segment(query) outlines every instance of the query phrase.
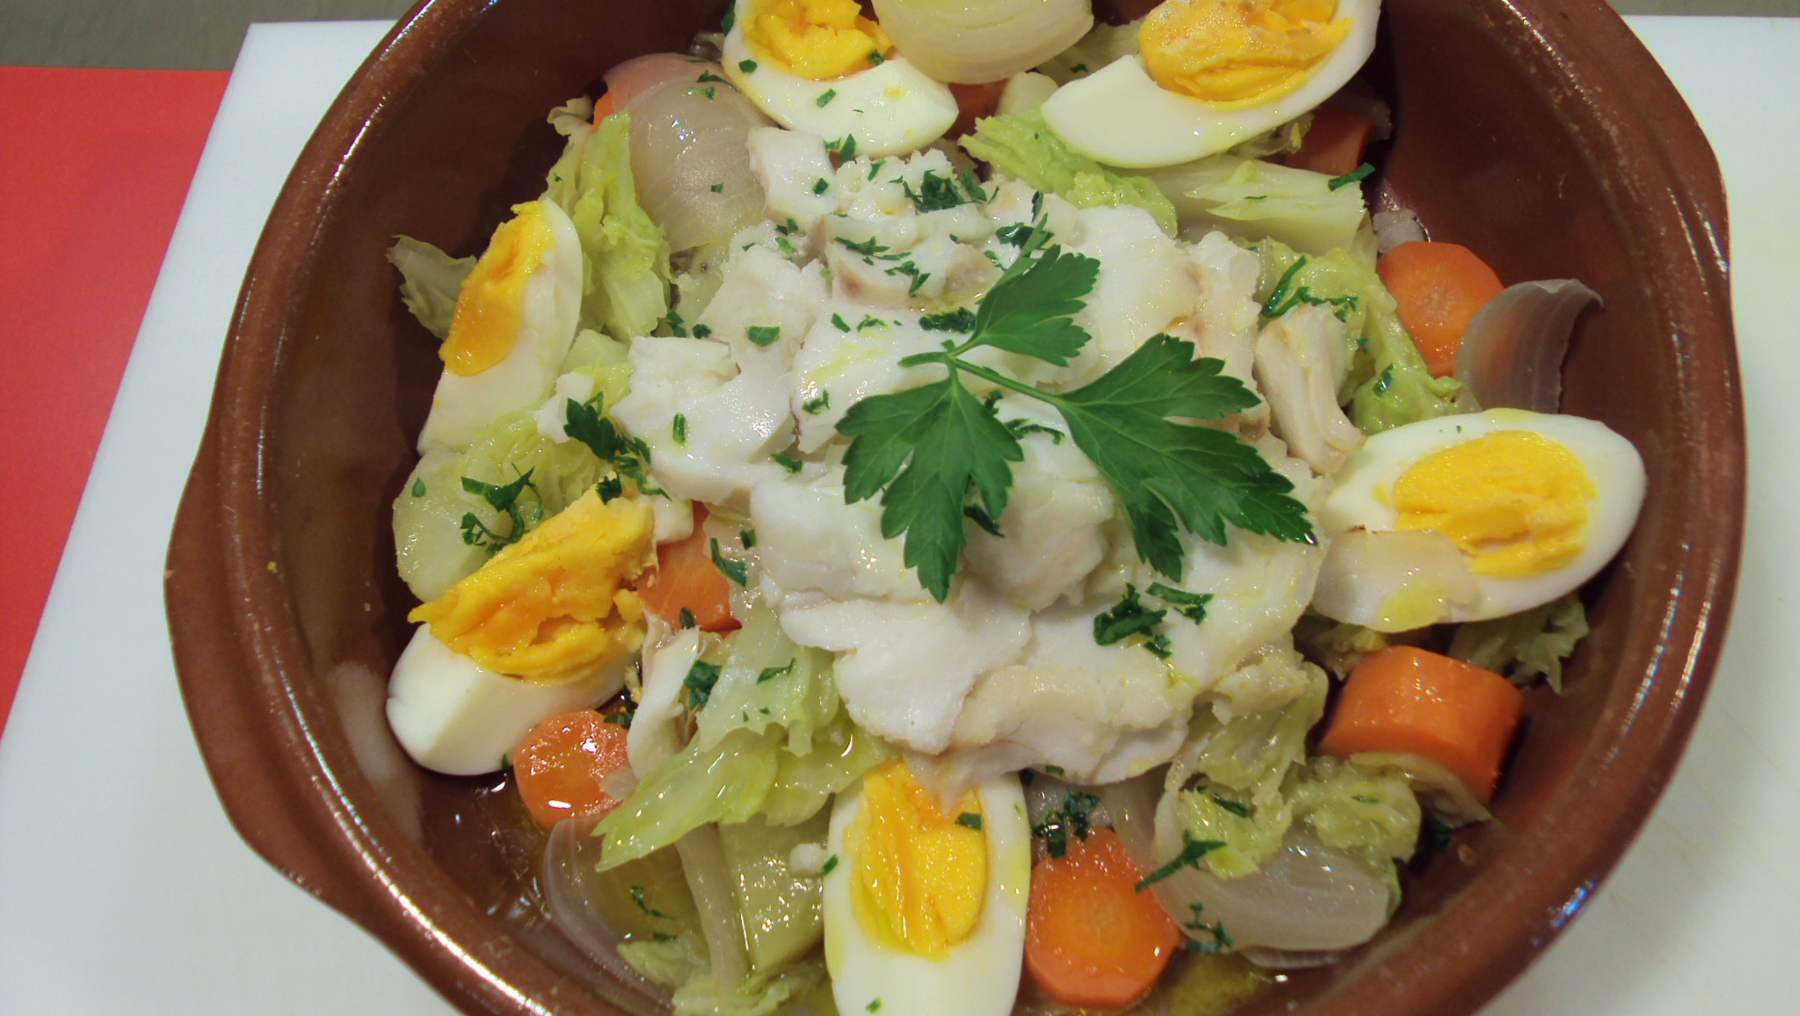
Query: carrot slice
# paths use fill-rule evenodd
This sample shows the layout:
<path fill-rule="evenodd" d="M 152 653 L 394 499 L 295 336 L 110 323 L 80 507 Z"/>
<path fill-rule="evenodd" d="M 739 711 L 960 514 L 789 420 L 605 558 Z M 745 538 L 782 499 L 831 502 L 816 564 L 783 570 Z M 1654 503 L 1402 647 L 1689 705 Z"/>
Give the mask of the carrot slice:
<path fill-rule="evenodd" d="M 704 506 L 696 503 L 694 510 L 694 528 L 689 537 L 658 546 L 656 567 L 640 584 L 638 591 L 648 609 L 671 624 L 682 624 L 681 614 L 684 609 L 690 612 L 696 625 L 709 632 L 731 631 L 741 626 L 731 613 L 729 581 L 712 560 L 710 544 L 702 526 L 707 514 Z"/>
<path fill-rule="evenodd" d="M 976 84 L 965 84 L 953 83 L 948 86 L 955 97 L 959 107 L 959 115 L 947 136 L 956 138 L 972 132 L 978 119 L 994 115 L 1008 81 L 1003 79 L 995 82 Z"/>
<path fill-rule="evenodd" d="M 613 94 L 609 91 L 596 100 L 591 123 L 597 125 L 618 111 L 618 105 Z"/>
<path fill-rule="evenodd" d="M 1418 241 L 1401 245 L 1378 259 L 1378 272 L 1398 303 L 1399 315 L 1423 355 L 1433 375 L 1452 375 L 1463 336 L 1478 312 L 1505 289 L 1495 271 L 1467 247 L 1451 243 Z"/>
<path fill-rule="evenodd" d="M 609 721 L 595 710 L 582 710 L 553 716 L 532 729 L 511 757 L 516 787 L 536 823 L 547 829 L 568 817 L 604 816 L 619 803 L 602 788 L 606 778 L 627 765 L 627 727 Z"/>
<path fill-rule="evenodd" d="M 1301 148 L 1287 157 L 1287 165 L 1336 177 L 1351 173 L 1362 164 L 1376 125 L 1366 111 L 1348 106 L 1328 104 L 1315 110 L 1313 120 L 1304 137 Z"/>
<path fill-rule="evenodd" d="M 1115 831 L 1104 829 L 1070 842 L 1063 858 L 1045 857 L 1032 873 L 1025 962 L 1036 983 L 1055 1000 L 1069 1006 L 1123 1009 L 1140 999 L 1153 988 L 1179 946 L 1181 932 L 1151 892 L 1136 890 L 1143 876 Z"/>
<path fill-rule="evenodd" d="M 1524 694 L 1502 675 L 1435 653 L 1402 645 L 1364 656 L 1350 675 L 1318 752 L 1345 758 L 1362 752 L 1396 752 L 1420 755 L 1442 765 L 1456 775 L 1483 804 L 1491 802 L 1505 756 L 1524 711 Z"/>

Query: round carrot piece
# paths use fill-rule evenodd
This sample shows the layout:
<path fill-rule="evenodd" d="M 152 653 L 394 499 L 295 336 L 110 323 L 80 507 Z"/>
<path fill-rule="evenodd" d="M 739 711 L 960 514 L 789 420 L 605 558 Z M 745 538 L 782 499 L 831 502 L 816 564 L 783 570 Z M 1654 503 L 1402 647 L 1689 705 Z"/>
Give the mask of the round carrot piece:
<path fill-rule="evenodd" d="M 1064 858 L 1045 857 L 1033 870 L 1027 924 L 1026 965 L 1035 982 L 1054 999 L 1069 1006 L 1125 1009 L 1152 990 L 1177 949 L 1182 933 L 1151 892 L 1136 890 L 1143 876 L 1115 831 L 1103 828 L 1084 839 L 1070 839 Z"/>
<path fill-rule="evenodd" d="M 1524 695 L 1509 679 L 1447 656 L 1401 645 L 1364 656 L 1349 676 L 1318 752 L 1343 758 L 1366 752 L 1412 753 L 1433 760 L 1455 774 L 1484 805 L 1491 801 L 1509 745 L 1523 716 Z"/>
<path fill-rule="evenodd" d="M 638 591 L 647 608 L 672 625 L 682 623 L 681 613 L 684 609 L 691 613 L 697 626 L 710 633 L 736 630 L 741 625 L 731 614 L 731 590 L 729 581 L 712 559 L 710 542 L 702 527 L 707 514 L 703 505 L 695 504 L 693 532 L 686 538 L 660 545 L 657 550 L 657 566 L 640 581 Z"/>
<path fill-rule="evenodd" d="M 568 817 L 600 817 L 611 811 L 619 802 L 603 789 L 604 779 L 627 765 L 627 727 L 609 722 L 599 711 L 581 710 L 552 717 L 533 728 L 511 758 L 516 787 L 534 820 L 547 830 Z"/>
<path fill-rule="evenodd" d="M 1397 301 L 1399 315 L 1435 377 L 1454 374 L 1457 353 L 1467 330 L 1478 312 L 1505 289 L 1495 271 L 1467 247 L 1451 243 L 1419 241 L 1401 245 L 1378 259 L 1378 273 Z"/>

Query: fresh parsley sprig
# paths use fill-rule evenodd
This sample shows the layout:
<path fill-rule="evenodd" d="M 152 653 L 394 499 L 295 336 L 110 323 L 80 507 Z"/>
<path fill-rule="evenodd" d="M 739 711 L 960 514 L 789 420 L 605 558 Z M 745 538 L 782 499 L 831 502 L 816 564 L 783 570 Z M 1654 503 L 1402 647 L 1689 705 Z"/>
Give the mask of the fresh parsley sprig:
<path fill-rule="evenodd" d="M 837 425 L 852 441 L 846 453 L 846 499 L 852 504 L 881 494 L 883 536 L 904 538 L 903 560 L 938 601 L 946 600 L 967 539 L 965 506 L 972 496 L 985 518 L 998 521 L 1006 506 L 1012 480 L 1011 464 L 1024 458 L 1016 434 L 963 381 L 964 374 L 1057 408 L 1075 443 L 1094 463 L 1125 509 L 1140 557 L 1177 582 L 1184 571 L 1180 529 L 1224 545 L 1227 525 L 1297 541 L 1314 540 L 1304 505 L 1290 496 L 1292 486 L 1251 447 L 1225 431 L 1196 424 L 1252 408 L 1259 399 L 1214 358 L 1196 359 L 1193 344 L 1158 334 L 1096 381 L 1070 392 L 1050 392 L 966 359 L 977 348 L 992 347 L 1066 367 L 1091 338 L 1074 320 L 1097 281 L 1100 264 L 1095 259 L 1048 244 L 1051 235 L 1039 217 L 1016 257 L 978 306 L 969 338 L 944 349 L 905 357 L 902 366 L 934 364 L 947 368 L 944 380 L 900 392 L 863 399 Z"/>

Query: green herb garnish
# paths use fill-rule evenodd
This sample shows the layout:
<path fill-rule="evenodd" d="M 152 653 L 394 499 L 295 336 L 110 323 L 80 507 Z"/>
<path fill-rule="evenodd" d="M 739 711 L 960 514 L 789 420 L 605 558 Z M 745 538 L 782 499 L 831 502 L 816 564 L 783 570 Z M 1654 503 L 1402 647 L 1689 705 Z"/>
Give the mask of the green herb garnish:
<path fill-rule="evenodd" d="M 1148 587 L 1147 593 L 1160 599 L 1174 607 L 1178 613 L 1196 623 L 1203 622 L 1206 616 L 1206 607 L 1213 598 L 1213 593 L 1198 594 L 1175 588 L 1159 582 Z"/>
<path fill-rule="evenodd" d="M 696 660 L 682 683 L 689 693 L 690 709 L 695 712 L 702 710 L 709 701 L 710 695 L 720 676 L 722 670 L 719 665 Z"/>
<path fill-rule="evenodd" d="M 685 445 L 687 438 L 687 420 L 684 414 L 677 413 L 673 418 L 671 429 L 674 442 L 678 445 Z"/>
<path fill-rule="evenodd" d="M 747 585 L 747 567 L 744 562 L 723 557 L 718 540 L 715 538 L 710 540 L 710 547 L 711 559 L 719 571 L 738 586 L 743 587 Z"/>
<path fill-rule="evenodd" d="M 975 313 L 967 308 L 959 308 L 953 311 L 931 315 L 925 315 L 920 318 L 919 324 L 924 330 L 968 333 L 975 327 Z"/>
<path fill-rule="evenodd" d="M 828 89 L 816 98 L 815 102 L 816 106 L 822 108 L 826 106 L 836 98 L 837 94 L 836 89 Z"/>
<path fill-rule="evenodd" d="M 761 670 L 755 683 L 760 684 L 768 682 L 792 673 L 796 664 L 795 660 L 790 659 L 785 665 L 778 667 L 771 667 Z"/>
<path fill-rule="evenodd" d="M 1201 860 L 1207 853 L 1225 846 L 1224 841 L 1208 840 L 1194 840 L 1190 834 L 1183 832 L 1184 845 L 1183 850 L 1167 863 L 1157 869 L 1136 884 L 1135 889 L 1140 892 L 1155 884 L 1172 876 L 1184 868 L 1198 868 Z"/>
<path fill-rule="evenodd" d="M 1366 162 L 1350 172 L 1332 179 L 1328 183 L 1328 189 L 1334 191 L 1354 183 L 1359 183 L 1374 173 L 1375 167 L 1371 164 Z"/>
<path fill-rule="evenodd" d="M 956 821 L 958 825 L 972 830 L 979 831 L 983 829 L 983 820 L 981 814 L 965 812 L 958 815 Z"/>
<path fill-rule="evenodd" d="M 751 325 L 746 330 L 746 336 L 752 343 L 760 347 L 767 347 L 780 339 L 780 326 L 763 326 Z"/>
<path fill-rule="evenodd" d="M 829 390 L 821 390 L 818 396 L 803 403 L 802 408 L 804 412 L 810 415 L 816 415 L 828 409 L 830 405 Z"/>

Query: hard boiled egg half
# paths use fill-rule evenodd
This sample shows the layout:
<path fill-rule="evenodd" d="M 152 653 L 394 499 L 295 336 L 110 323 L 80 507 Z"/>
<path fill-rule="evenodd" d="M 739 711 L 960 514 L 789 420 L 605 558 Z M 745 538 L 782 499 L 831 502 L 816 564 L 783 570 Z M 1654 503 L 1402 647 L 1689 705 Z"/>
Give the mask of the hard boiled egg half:
<path fill-rule="evenodd" d="M 514 217 L 498 227 L 460 292 L 450 330 L 439 351 L 444 368 L 419 440 L 420 452 L 436 447 L 463 448 L 500 415 L 538 405 L 549 391 L 575 337 L 583 287 L 583 256 L 576 228 L 565 212 L 551 201 L 541 200 L 514 206 Z"/>
<path fill-rule="evenodd" d="M 1042 113 L 1052 130 L 1077 151 L 1106 164 L 1131 168 L 1163 167 L 1215 154 L 1301 116 L 1338 91 L 1366 61 L 1374 47 L 1380 0 L 1166 0 L 1146 15 L 1139 32 L 1140 54 L 1124 56 L 1087 77 L 1068 82 L 1043 104 Z"/>
<path fill-rule="evenodd" d="M 896 760 L 868 774 L 856 788 L 838 796 L 832 812 L 823 896 L 825 953 L 838 1012 L 857 1013 L 1004 1016 L 1013 1010 L 1022 965 L 1031 864 L 1030 837 L 1021 786 L 1014 775 L 982 783 L 949 809 L 918 781 L 904 761 Z"/>
<path fill-rule="evenodd" d="M 1393 633 L 1437 623 L 1484 620 L 1525 611 L 1577 589 L 1619 551 L 1632 530 L 1646 493 L 1646 473 L 1641 457 L 1630 442 L 1600 422 L 1577 417 L 1498 409 L 1415 422 L 1371 436 L 1339 472 L 1319 519 L 1333 539 L 1314 599 L 1313 608 L 1334 619 Z"/>
<path fill-rule="evenodd" d="M 723 66 L 728 77 L 758 108 L 786 128 L 810 133 L 837 144 L 850 137 L 857 155 L 884 156 L 913 151 L 941 137 L 957 119 L 958 105 L 950 90 L 892 52 L 890 41 L 877 23 L 865 17 L 855 0 L 737 0 L 723 46 Z"/>

